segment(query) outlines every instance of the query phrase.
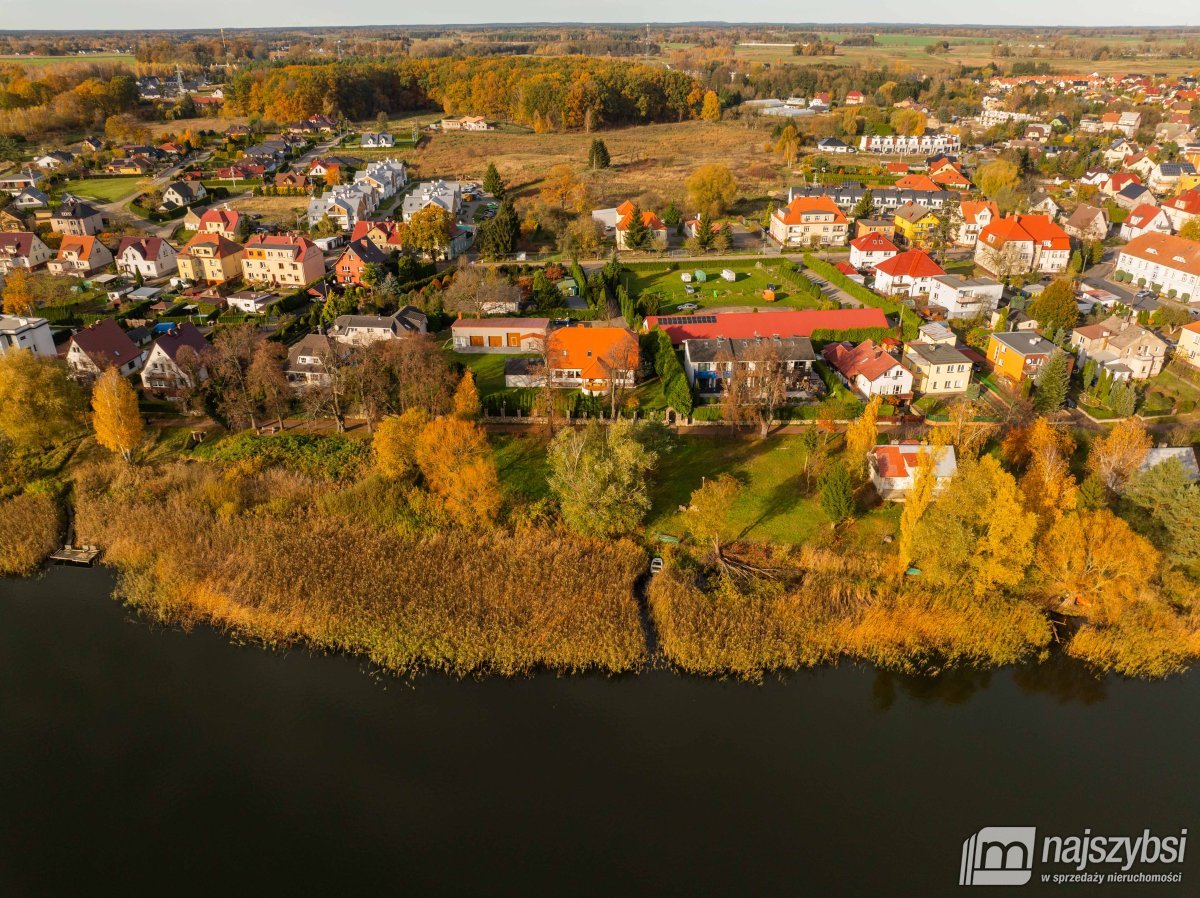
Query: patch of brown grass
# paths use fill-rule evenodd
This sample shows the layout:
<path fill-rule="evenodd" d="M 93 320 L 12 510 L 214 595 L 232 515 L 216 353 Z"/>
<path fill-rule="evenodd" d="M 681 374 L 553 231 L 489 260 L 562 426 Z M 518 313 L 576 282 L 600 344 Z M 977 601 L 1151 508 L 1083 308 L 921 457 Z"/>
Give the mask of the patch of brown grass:
<path fill-rule="evenodd" d="M 5 501 L 0 501 L 0 576 L 25 575 L 35 570 L 58 545 L 59 517 L 55 502 L 48 496 L 32 494 L 23 494 Z"/>

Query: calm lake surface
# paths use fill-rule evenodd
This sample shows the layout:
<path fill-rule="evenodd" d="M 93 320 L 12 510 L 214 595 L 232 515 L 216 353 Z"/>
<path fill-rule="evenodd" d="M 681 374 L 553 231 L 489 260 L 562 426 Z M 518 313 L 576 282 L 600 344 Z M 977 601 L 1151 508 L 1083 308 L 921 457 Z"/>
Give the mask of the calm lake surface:
<path fill-rule="evenodd" d="M 682 677 L 662 670 L 626 678 L 540 676 L 519 681 L 379 678 L 355 659 L 263 651 L 203 629 L 186 634 L 148 624 L 109 598 L 114 578 L 108 571 L 55 568 L 38 580 L 0 582 L 0 895 L 311 893 L 633 895 L 962 895 L 957 882 L 963 840 L 983 826 L 1036 825 L 1040 832 L 1128 834 L 1190 827 L 1199 842 L 1200 679 L 1193 675 L 1157 683 L 1095 679 L 1065 662 L 1038 669 L 911 680 L 848 664 L 755 686 Z M 1029 884 L 1013 894 L 1199 895 L 1200 862 L 1186 859 L 1183 885 L 1104 886 Z"/>

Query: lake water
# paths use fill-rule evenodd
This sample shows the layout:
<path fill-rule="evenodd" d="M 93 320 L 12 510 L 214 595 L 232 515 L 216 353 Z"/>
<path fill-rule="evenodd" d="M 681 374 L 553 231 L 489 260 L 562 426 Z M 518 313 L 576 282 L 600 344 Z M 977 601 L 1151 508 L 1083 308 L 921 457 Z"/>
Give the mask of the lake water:
<path fill-rule="evenodd" d="M 522 680 L 423 678 L 411 683 L 376 676 L 355 659 L 260 650 L 203 629 L 185 633 L 149 624 L 108 598 L 114 580 L 108 571 L 53 568 L 41 579 L 0 583 L 0 895 L 92 894 L 311 893 L 634 895 L 962 895 L 957 883 L 963 840 L 983 826 L 1029 825 L 1043 832 L 1132 834 L 1197 829 L 1200 679 L 1193 675 L 1155 683 L 1090 678 L 1075 664 L 1057 663 L 1039 669 L 912 680 L 849 664 L 756 685 L 707 681 L 658 670 L 627 678 L 539 676 Z M 1105 895 L 1199 895 L 1200 869 L 1188 858 L 1182 885 L 1105 886 Z M 1040 885 L 1037 880 L 1013 894 L 1091 895 L 1097 886 Z"/>

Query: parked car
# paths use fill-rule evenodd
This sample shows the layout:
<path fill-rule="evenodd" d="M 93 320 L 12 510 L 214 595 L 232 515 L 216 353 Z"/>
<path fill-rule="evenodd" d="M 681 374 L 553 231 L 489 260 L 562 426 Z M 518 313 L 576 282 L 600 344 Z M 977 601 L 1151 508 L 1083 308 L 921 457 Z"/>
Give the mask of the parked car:
<path fill-rule="evenodd" d="M 698 303 L 691 302 L 687 302 L 678 306 L 678 311 L 694 311 L 700 308 Z"/>

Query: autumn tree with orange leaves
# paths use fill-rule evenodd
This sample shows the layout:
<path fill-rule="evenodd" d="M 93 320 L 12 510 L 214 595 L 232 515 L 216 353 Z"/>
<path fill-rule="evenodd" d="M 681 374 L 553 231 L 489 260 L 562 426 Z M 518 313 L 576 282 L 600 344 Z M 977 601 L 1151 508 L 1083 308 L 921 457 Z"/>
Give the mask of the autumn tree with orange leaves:
<path fill-rule="evenodd" d="M 457 417 L 443 416 L 430 421 L 423 430 L 416 444 L 416 461 L 431 491 L 443 501 L 446 512 L 455 523 L 467 529 L 479 529 L 492 526 L 499 514 L 501 499 L 498 477 L 484 432 L 474 423 Z"/>
<path fill-rule="evenodd" d="M 92 397 L 93 421 L 97 442 L 106 449 L 119 454 L 126 461 L 130 461 L 134 450 L 141 444 L 144 434 L 144 425 L 139 413 L 136 393 L 126 379 L 114 368 L 108 368 L 100 375 L 95 384 Z"/>
<path fill-rule="evenodd" d="M 1152 445 L 1152 441 L 1141 422 L 1133 418 L 1128 418 L 1117 423 L 1109 434 L 1094 441 L 1088 454 L 1087 465 L 1089 470 L 1097 475 L 1110 491 L 1118 493 L 1137 471 Z"/>

